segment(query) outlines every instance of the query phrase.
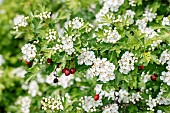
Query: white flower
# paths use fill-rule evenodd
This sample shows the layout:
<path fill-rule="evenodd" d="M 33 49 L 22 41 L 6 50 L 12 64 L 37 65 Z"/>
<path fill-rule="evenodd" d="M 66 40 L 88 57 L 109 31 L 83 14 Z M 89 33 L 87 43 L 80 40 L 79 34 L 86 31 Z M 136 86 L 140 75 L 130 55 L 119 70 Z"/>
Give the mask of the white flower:
<path fill-rule="evenodd" d="M 21 27 L 26 27 L 28 25 L 27 20 L 29 17 L 25 17 L 24 15 L 18 15 L 14 18 L 13 23 L 14 21 L 14 26 L 15 26 L 14 28 L 17 32 L 18 30 L 18 28 Z"/>
<path fill-rule="evenodd" d="M 154 19 L 155 19 L 157 14 L 156 13 L 152 13 L 152 9 L 150 9 L 146 8 L 144 14 L 143 15 L 147 21 L 148 21 L 152 22 L 153 20 Z"/>
<path fill-rule="evenodd" d="M 161 40 L 155 40 L 157 41 L 153 41 L 152 45 L 151 43 L 152 51 L 154 51 L 154 49 L 163 41 Z"/>
<path fill-rule="evenodd" d="M 23 54 L 24 54 L 23 59 L 27 61 L 31 61 L 34 57 L 35 58 L 37 50 L 36 49 L 35 45 L 28 43 L 29 44 L 25 44 L 21 49 Z"/>
<path fill-rule="evenodd" d="M 103 112 L 101 113 L 119 113 L 118 110 L 119 108 L 117 104 L 112 104 L 105 106 Z"/>
<path fill-rule="evenodd" d="M 0 53 L 0 66 L 2 66 L 5 62 L 5 61 L 2 55 Z"/>
<path fill-rule="evenodd" d="M 125 103 L 129 103 L 129 93 L 125 90 L 121 89 L 120 91 L 119 89 L 119 97 L 118 102 L 120 103 L 121 102 Z"/>
<path fill-rule="evenodd" d="M 148 71 L 145 75 L 145 72 L 142 72 L 141 76 L 141 80 L 145 83 L 149 81 L 151 76 L 151 74 L 150 76 Z"/>
<path fill-rule="evenodd" d="M 44 76 L 40 73 L 42 72 L 38 72 L 37 75 L 37 82 L 40 83 L 44 83 L 45 82 L 45 78 L 41 77 Z"/>
<path fill-rule="evenodd" d="M 119 71 L 124 74 L 128 74 L 131 70 L 134 70 L 134 63 L 136 62 L 136 58 L 135 58 L 133 53 L 131 53 L 128 51 L 126 51 L 122 56 L 120 60 L 118 62 L 120 67 Z"/>
<path fill-rule="evenodd" d="M 154 32 L 154 29 L 147 27 L 144 29 L 143 29 L 142 33 L 143 33 L 147 34 L 145 35 L 146 39 L 152 38 L 156 36 L 159 36 L 155 30 Z"/>
<path fill-rule="evenodd" d="M 30 108 L 31 101 L 30 97 L 26 96 L 24 97 L 19 97 L 17 101 L 16 100 L 16 104 L 21 106 L 21 112 L 24 113 L 29 113 L 30 112 L 29 108 Z"/>
<path fill-rule="evenodd" d="M 125 15 L 124 16 L 125 19 L 128 19 L 128 24 L 133 24 L 134 23 L 134 19 L 133 19 L 135 15 L 135 12 L 131 10 L 127 10 Z"/>
<path fill-rule="evenodd" d="M 132 95 L 130 99 L 130 101 L 134 104 L 136 104 L 136 101 L 138 101 L 142 98 L 139 93 L 139 92 L 135 93 L 132 93 Z"/>
<path fill-rule="evenodd" d="M 82 107 L 84 110 L 85 111 L 87 112 L 91 112 L 96 111 L 96 107 L 101 106 L 103 105 L 101 100 L 99 100 L 95 101 L 91 96 L 85 96 L 83 99 L 82 97 L 80 101 L 82 102 L 80 103 Z"/>
<path fill-rule="evenodd" d="M 69 27 L 72 27 L 74 29 L 80 29 L 84 24 L 84 20 L 81 18 L 77 17 L 75 18 L 71 21 L 69 21 Z"/>
<path fill-rule="evenodd" d="M 54 70 L 51 74 L 46 77 L 45 82 L 49 84 L 55 86 L 53 85 L 57 85 L 53 83 L 55 82 L 53 82 L 56 77 L 54 76 L 56 76 L 56 72 Z"/>
<path fill-rule="evenodd" d="M 132 6 L 136 6 L 135 1 L 136 0 L 129 0 L 129 5 Z"/>
<path fill-rule="evenodd" d="M 48 12 L 46 11 L 39 14 L 40 15 L 35 15 L 35 17 L 40 18 L 42 20 L 48 19 L 51 18 L 51 12 Z"/>
<path fill-rule="evenodd" d="M 162 77 L 161 75 L 160 78 L 163 82 L 167 83 L 168 86 L 170 86 L 170 71 L 167 72 L 163 71 L 162 73 Z"/>
<path fill-rule="evenodd" d="M 152 108 L 156 107 L 157 103 L 157 100 L 156 99 L 152 99 L 151 95 L 149 95 L 149 100 L 146 100 L 147 103 L 145 104 L 149 106 L 149 110 L 155 110 Z"/>
<path fill-rule="evenodd" d="M 117 31 L 115 27 L 113 31 L 112 28 L 109 28 L 109 30 L 104 29 L 104 32 L 105 38 L 100 38 L 97 40 L 101 40 L 103 42 L 109 43 L 113 43 L 113 44 L 117 42 L 117 41 L 121 39 L 121 36 Z"/>
<path fill-rule="evenodd" d="M 88 78 L 93 78 L 95 76 L 99 76 L 98 80 L 99 80 L 105 83 L 108 81 L 115 79 L 114 70 L 115 70 L 115 66 L 114 64 L 109 62 L 108 60 L 107 62 L 107 58 L 100 59 L 98 58 L 92 62 L 94 62 L 94 63 L 90 69 L 88 69 L 87 74 L 85 76 Z"/>
<path fill-rule="evenodd" d="M 163 110 L 157 110 L 157 113 L 165 113 L 161 111 Z"/>
<path fill-rule="evenodd" d="M 166 62 L 170 60 L 170 54 L 168 50 L 166 50 L 168 49 L 164 50 L 161 54 L 159 61 L 162 65 L 166 63 L 168 63 Z"/>
<path fill-rule="evenodd" d="M 75 35 L 68 36 L 67 34 L 66 37 L 62 37 L 62 41 L 61 39 L 62 43 L 62 47 L 64 51 L 65 49 L 65 52 L 69 55 L 70 55 L 75 51 L 73 43 L 73 36 Z"/>
<path fill-rule="evenodd" d="M 16 77 L 24 78 L 26 73 L 28 72 L 22 67 L 20 67 L 13 69 L 13 70 L 11 74 L 14 75 L 18 76 Z"/>
<path fill-rule="evenodd" d="M 143 32 L 147 25 L 147 23 L 146 19 L 141 19 L 143 20 L 137 20 L 136 22 L 136 26 L 137 24 L 139 31 L 140 29 L 142 33 Z"/>
<path fill-rule="evenodd" d="M 58 95 L 56 95 L 55 98 L 52 98 L 51 96 L 47 98 L 45 97 L 43 97 L 41 101 L 42 107 L 42 109 L 46 111 L 47 110 L 58 110 L 59 111 L 64 109 L 64 106 L 63 108 L 61 97 Z"/>
<path fill-rule="evenodd" d="M 103 6 L 100 10 L 96 15 L 96 21 L 100 22 L 102 19 L 102 17 L 106 15 L 109 11 L 109 10 L 113 12 L 117 12 L 119 8 L 124 2 L 124 0 L 104 0 L 104 2 Z"/>
<path fill-rule="evenodd" d="M 86 64 L 84 65 L 92 65 L 93 61 L 95 60 L 95 56 L 93 51 L 89 51 L 85 48 L 83 48 L 81 53 L 78 57 L 78 64 L 81 65 L 84 63 Z"/>
<path fill-rule="evenodd" d="M 162 21 L 162 24 L 163 26 L 168 25 L 169 26 L 170 25 L 170 21 L 168 17 L 164 17 Z"/>
<path fill-rule="evenodd" d="M 95 93 L 98 94 L 102 91 L 102 85 L 104 84 L 96 84 L 95 88 L 93 89 L 97 92 Z"/>
<path fill-rule="evenodd" d="M 31 94 L 32 97 L 35 97 L 39 92 L 39 87 L 36 81 L 34 80 L 32 81 L 31 81 L 28 87 L 28 94 Z"/>
<path fill-rule="evenodd" d="M 56 39 L 56 31 L 53 29 L 49 29 L 49 31 L 50 32 L 46 33 L 46 38 L 48 41 L 49 42 Z"/>
<path fill-rule="evenodd" d="M 72 85 L 73 83 L 72 79 L 75 77 L 71 74 L 68 76 L 67 76 L 64 74 L 62 74 L 58 79 L 58 85 L 60 85 L 64 88 L 66 88 Z"/>

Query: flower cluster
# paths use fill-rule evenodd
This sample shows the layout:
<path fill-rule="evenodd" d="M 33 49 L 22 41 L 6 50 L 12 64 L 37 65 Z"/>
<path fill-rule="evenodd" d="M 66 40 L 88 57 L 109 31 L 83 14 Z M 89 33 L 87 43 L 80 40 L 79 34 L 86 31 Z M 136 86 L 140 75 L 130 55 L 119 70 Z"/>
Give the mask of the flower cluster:
<path fill-rule="evenodd" d="M 17 32 L 18 30 L 18 28 L 21 27 L 26 27 L 28 24 L 27 19 L 29 19 L 29 17 L 25 17 L 24 15 L 18 15 L 14 18 L 13 23 L 14 21 L 14 25 L 15 27 L 14 28 Z"/>
<path fill-rule="evenodd" d="M 107 62 L 107 58 L 103 58 L 103 59 L 98 58 L 94 60 L 94 64 L 92 66 L 87 72 L 86 77 L 88 78 L 96 76 L 99 76 L 98 80 L 99 80 L 105 83 L 108 81 L 113 80 L 115 79 L 114 70 L 115 70 L 115 66 L 114 64 L 109 62 L 108 60 Z"/>
<path fill-rule="evenodd" d="M 152 9 L 146 8 L 144 14 L 143 13 L 144 19 L 146 19 L 148 21 L 152 22 L 153 20 L 154 19 L 155 19 L 157 14 L 156 13 L 152 13 Z"/>
<path fill-rule="evenodd" d="M 62 47 L 68 55 L 70 55 L 75 51 L 74 47 L 73 43 L 74 45 L 73 41 L 75 40 L 74 35 L 69 36 L 67 35 L 64 37 L 62 37 Z"/>
<path fill-rule="evenodd" d="M 170 71 L 167 72 L 163 71 L 162 73 L 162 77 L 161 75 L 160 78 L 163 82 L 167 83 L 168 86 L 170 86 Z"/>
<path fill-rule="evenodd" d="M 133 19 L 135 15 L 135 12 L 131 10 L 127 10 L 125 16 L 124 14 L 124 18 L 128 20 L 128 24 L 133 24 L 134 23 L 134 19 Z"/>
<path fill-rule="evenodd" d="M 91 96 L 85 96 L 81 98 L 80 101 L 81 101 L 80 106 L 83 106 L 81 107 L 85 110 L 83 111 L 90 112 L 95 112 L 96 111 L 96 107 L 101 106 L 103 105 L 101 100 L 99 100 L 95 101 Z"/>
<path fill-rule="evenodd" d="M 39 88 L 39 87 L 36 81 L 34 80 L 32 81 L 31 81 L 28 87 L 28 94 L 31 94 L 32 97 L 34 97 L 39 93 L 40 95 Z"/>
<path fill-rule="evenodd" d="M 20 67 L 13 69 L 13 70 L 11 74 L 12 75 L 16 75 L 16 77 L 23 78 L 26 76 L 24 75 L 28 72 L 24 69 L 22 68 L 24 67 Z"/>
<path fill-rule="evenodd" d="M 149 99 L 145 101 L 148 102 L 145 104 L 149 106 L 150 107 L 146 109 L 148 110 L 150 110 L 154 111 L 154 109 L 152 108 L 156 107 L 157 103 L 157 100 L 152 98 L 150 94 L 149 97 Z"/>
<path fill-rule="evenodd" d="M 129 5 L 134 7 L 135 5 L 136 7 L 135 1 L 136 0 L 129 0 Z"/>
<path fill-rule="evenodd" d="M 98 13 L 97 15 L 96 13 L 96 21 L 99 21 L 100 22 L 103 16 L 105 16 L 109 11 L 109 10 L 113 12 L 117 12 L 119 8 L 124 2 L 124 0 L 113 0 L 115 1 L 111 0 L 104 0 L 103 6 Z"/>
<path fill-rule="evenodd" d="M 46 38 L 48 41 L 49 42 L 56 39 L 56 31 L 53 29 L 49 29 L 49 31 L 50 32 L 46 33 Z"/>
<path fill-rule="evenodd" d="M 72 80 L 74 77 L 72 74 L 68 76 L 65 76 L 65 74 L 62 74 L 58 79 L 58 85 L 63 86 L 61 87 L 66 88 L 72 85 L 73 85 L 73 81 Z"/>
<path fill-rule="evenodd" d="M 29 107 L 30 108 L 31 101 L 30 97 L 26 96 L 24 97 L 19 97 L 19 98 L 16 102 L 16 104 L 21 106 L 21 112 L 24 113 L 29 113 L 30 111 Z"/>
<path fill-rule="evenodd" d="M 169 60 L 170 62 L 170 53 L 167 49 L 165 50 L 161 53 L 161 55 L 159 61 L 162 65 L 168 62 Z"/>
<path fill-rule="evenodd" d="M 95 55 L 93 51 L 89 51 L 85 48 L 82 48 L 82 52 L 81 53 L 78 57 L 78 64 L 81 65 L 84 63 L 86 64 L 84 65 L 92 65 L 94 60 L 95 60 Z"/>
<path fill-rule="evenodd" d="M 51 96 L 47 98 L 45 97 L 43 97 L 41 101 L 42 107 L 42 109 L 46 111 L 47 110 L 57 110 L 58 111 L 63 110 L 62 100 L 61 100 L 60 96 L 55 97 L 57 98 L 52 98 Z"/>
<path fill-rule="evenodd" d="M 105 29 L 104 30 L 104 36 L 106 37 L 102 38 L 99 38 L 96 40 L 100 41 L 101 40 L 103 42 L 109 43 L 113 43 L 113 44 L 117 42 L 117 41 L 121 39 L 121 36 L 117 31 L 115 27 L 113 31 L 112 28 L 109 28 L 109 30 Z"/>
<path fill-rule="evenodd" d="M 5 61 L 2 55 L 0 53 L 0 66 L 2 66 L 5 62 Z"/>
<path fill-rule="evenodd" d="M 40 15 L 35 15 L 35 17 L 42 19 L 40 20 L 45 20 L 51 18 L 51 12 L 48 12 L 46 11 L 39 14 Z"/>
<path fill-rule="evenodd" d="M 131 70 L 134 70 L 134 63 L 138 61 L 137 60 L 134 56 L 134 54 L 129 52 L 130 51 L 126 51 L 122 56 L 121 58 L 118 62 L 120 67 L 119 71 L 124 74 L 128 74 Z"/>
<path fill-rule="evenodd" d="M 77 17 L 75 18 L 71 21 L 69 21 L 69 27 L 73 28 L 74 29 L 80 29 L 84 24 L 84 20 L 81 18 Z"/>
<path fill-rule="evenodd" d="M 23 54 L 24 54 L 23 59 L 29 62 L 30 61 L 34 58 L 35 58 L 36 54 L 36 50 L 37 52 L 35 45 L 28 43 L 29 44 L 25 44 L 21 49 Z"/>
<path fill-rule="evenodd" d="M 163 41 L 161 40 L 156 40 L 158 41 L 153 41 L 153 44 L 152 42 L 151 47 L 152 51 L 154 51 L 154 49 Z"/>
<path fill-rule="evenodd" d="M 151 76 L 148 71 L 147 73 L 143 72 L 142 72 L 141 77 L 141 81 L 143 81 L 145 83 L 149 81 Z"/>
<path fill-rule="evenodd" d="M 162 21 L 162 25 L 165 26 L 165 25 L 170 26 L 170 21 L 168 17 L 164 17 Z"/>
<path fill-rule="evenodd" d="M 118 108 L 119 108 L 117 104 L 109 104 L 111 105 L 104 106 L 104 108 L 102 109 L 104 109 L 102 113 L 120 113 L 118 112 Z"/>

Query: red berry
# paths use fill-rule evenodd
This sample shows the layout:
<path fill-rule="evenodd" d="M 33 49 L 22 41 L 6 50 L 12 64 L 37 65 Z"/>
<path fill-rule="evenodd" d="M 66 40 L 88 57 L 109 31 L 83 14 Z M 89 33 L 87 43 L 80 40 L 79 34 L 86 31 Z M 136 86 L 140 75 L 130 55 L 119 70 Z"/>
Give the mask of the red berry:
<path fill-rule="evenodd" d="M 71 68 L 70 70 L 71 74 L 73 74 L 77 71 L 76 70 L 75 68 Z"/>
<path fill-rule="evenodd" d="M 62 73 L 65 73 L 66 69 L 67 70 L 69 69 L 65 68 L 63 70 L 62 68 Z"/>
<path fill-rule="evenodd" d="M 96 101 L 99 100 L 99 94 L 96 94 L 94 97 L 95 102 Z"/>
<path fill-rule="evenodd" d="M 140 70 L 144 69 L 144 68 L 143 64 L 142 66 L 138 66 L 138 70 Z"/>
<path fill-rule="evenodd" d="M 26 63 L 25 61 L 26 65 L 30 67 L 32 64 L 31 62 L 26 61 Z"/>
<path fill-rule="evenodd" d="M 152 81 L 156 81 L 157 77 L 157 75 L 153 74 L 151 77 L 151 79 Z"/>
<path fill-rule="evenodd" d="M 68 76 L 69 76 L 71 72 L 69 71 L 71 70 L 67 69 L 65 71 L 65 75 Z"/>
<path fill-rule="evenodd" d="M 52 59 L 48 58 L 47 61 L 47 62 L 51 64 L 53 62 Z"/>

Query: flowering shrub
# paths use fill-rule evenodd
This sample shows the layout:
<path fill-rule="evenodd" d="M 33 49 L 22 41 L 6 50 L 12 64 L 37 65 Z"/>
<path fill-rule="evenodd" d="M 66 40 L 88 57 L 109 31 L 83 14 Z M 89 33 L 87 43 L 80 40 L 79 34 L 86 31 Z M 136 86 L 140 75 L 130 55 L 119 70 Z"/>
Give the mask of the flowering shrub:
<path fill-rule="evenodd" d="M 146 113 L 144 112 L 153 113 L 168 113 L 170 110 L 170 55 L 170 18 L 169 13 L 170 13 L 168 1 L 159 0 L 155 1 L 141 0 L 88 0 L 85 2 L 65 0 L 58 3 L 60 4 L 52 4 L 58 6 L 65 3 L 68 7 L 63 6 L 65 9 L 56 12 L 49 8 L 36 11 L 34 10 L 29 10 L 33 13 L 27 13 L 15 16 L 13 26 L 13 33 L 17 35 L 18 38 L 22 36 L 29 43 L 25 43 L 21 49 L 22 60 L 28 67 L 27 72 L 21 67 L 16 69 L 13 74 L 25 79 L 25 82 L 21 82 L 22 86 L 21 87 L 26 94 L 22 95 L 16 100 L 15 105 L 19 107 L 21 112 L 25 112 L 27 113 L 35 111 L 46 112 L 63 112 L 68 113 L 72 112 L 77 113 L 89 112 L 100 113 L 120 113 L 124 112 L 135 113 Z M 4 60 L 0 60 L 0 64 L 4 63 Z"/>

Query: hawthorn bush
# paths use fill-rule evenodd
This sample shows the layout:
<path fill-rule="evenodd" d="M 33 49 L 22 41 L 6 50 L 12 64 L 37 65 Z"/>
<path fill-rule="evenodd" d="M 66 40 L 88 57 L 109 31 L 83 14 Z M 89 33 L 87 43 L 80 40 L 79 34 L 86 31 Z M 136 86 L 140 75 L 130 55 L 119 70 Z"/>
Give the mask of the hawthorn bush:
<path fill-rule="evenodd" d="M 20 54 L 16 56 L 23 62 L 23 67 L 19 67 L 9 75 L 14 75 L 19 77 L 19 86 L 15 81 L 16 77 L 10 78 L 4 78 L 6 81 L 10 79 L 15 86 L 13 90 L 4 90 L 6 95 L 10 95 L 10 93 L 17 92 L 12 104 L 8 103 L 5 106 L 7 112 L 21 112 L 26 113 L 33 112 L 80 113 L 88 112 L 99 113 L 155 113 L 169 113 L 170 109 L 170 21 L 170 9 L 169 5 L 170 1 L 160 0 L 151 1 L 147 0 L 85 0 L 63 0 L 59 1 L 51 0 L 46 0 L 42 2 L 41 0 L 32 0 L 13 5 L 16 6 L 22 4 L 13 17 L 13 23 L 8 24 L 12 27 L 10 34 L 15 35 L 15 40 L 22 39 Z"/>

